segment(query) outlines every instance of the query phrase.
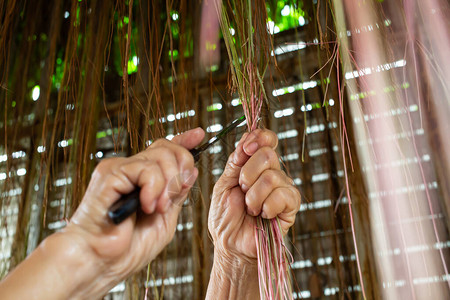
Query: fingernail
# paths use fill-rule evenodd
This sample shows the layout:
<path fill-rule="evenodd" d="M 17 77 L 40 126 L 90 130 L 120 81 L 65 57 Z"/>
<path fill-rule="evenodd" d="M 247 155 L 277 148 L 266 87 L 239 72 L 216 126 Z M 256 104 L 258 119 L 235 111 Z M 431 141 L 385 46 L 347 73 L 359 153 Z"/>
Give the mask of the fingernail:
<path fill-rule="evenodd" d="M 245 146 L 244 145 L 244 150 L 246 153 L 246 154 L 250 155 L 254 154 L 254 151 L 255 153 L 258 147 L 258 143 L 257 142 L 253 142 L 249 144 Z"/>
<path fill-rule="evenodd" d="M 268 219 L 267 215 L 264 211 L 261 213 L 261 217 L 267 219 Z"/>
<path fill-rule="evenodd" d="M 245 184 L 241 184 L 241 189 L 244 193 L 248 191 L 249 189 Z"/>
<path fill-rule="evenodd" d="M 181 175 L 181 178 L 183 186 L 192 186 L 197 178 L 198 172 L 196 168 L 193 169 L 184 171 Z"/>

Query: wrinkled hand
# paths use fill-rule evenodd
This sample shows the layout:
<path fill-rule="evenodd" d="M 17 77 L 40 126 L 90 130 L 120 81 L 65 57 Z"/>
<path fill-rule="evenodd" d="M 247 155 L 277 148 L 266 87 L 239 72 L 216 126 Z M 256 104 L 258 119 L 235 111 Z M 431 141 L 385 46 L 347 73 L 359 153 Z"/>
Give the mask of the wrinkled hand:
<path fill-rule="evenodd" d="M 175 137 L 171 142 L 164 139 L 157 140 L 147 149 L 131 157 L 125 158 L 113 158 L 104 160 L 96 167 L 82 202 L 68 225 L 64 230 L 63 234 L 69 235 L 79 242 L 82 256 L 90 257 L 98 264 L 105 267 L 108 277 L 113 278 L 118 281 L 139 270 L 147 263 L 156 257 L 161 250 L 168 244 L 174 235 L 178 215 L 181 209 L 181 205 L 172 205 L 184 201 L 190 188 L 196 180 L 198 172 L 194 165 L 193 156 L 185 149 L 192 149 L 200 143 L 204 136 L 204 131 L 198 128 Z M 141 187 L 140 197 L 141 205 L 141 212 L 125 220 L 119 225 L 115 225 L 107 219 L 106 214 L 110 206 L 122 196 L 134 190 L 136 185 Z M 174 184 L 174 178 L 178 178 L 184 184 Z"/>
<path fill-rule="evenodd" d="M 296 214 L 299 209 L 301 200 L 299 192 L 293 184 L 293 180 L 288 177 L 282 170 L 275 150 L 278 142 L 276 134 L 272 131 L 258 129 L 242 137 L 235 150 L 230 156 L 224 171 L 214 188 L 208 222 L 208 227 L 213 239 L 216 253 L 226 260 L 238 258 L 256 264 L 256 245 L 254 232 L 256 223 L 256 216 L 260 215 L 264 218 L 270 219 L 278 216 L 284 235 L 294 223 Z"/>

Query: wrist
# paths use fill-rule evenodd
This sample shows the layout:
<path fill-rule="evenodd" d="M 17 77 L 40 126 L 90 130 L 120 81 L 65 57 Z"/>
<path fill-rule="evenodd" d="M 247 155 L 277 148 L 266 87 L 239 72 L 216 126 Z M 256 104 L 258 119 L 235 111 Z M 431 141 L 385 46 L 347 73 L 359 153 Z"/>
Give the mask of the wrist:
<path fill-rule="evenodd" d="M 55 276 L 61 283 L 59 293 L 63 295 L 63 298 L 77 299 L 84 298 L 98 298 L 106 294 L 111 287 L 106 276 L 106 266 L 100 260 L 96 259 L 91 250 L 86 247 L 85 242 L 81 237 L 73 232 L 62 231 L 50 236 L 39 246 L 38 250 L 41 254 L 44 260 L 53 261 Z"/>
<path fill-rule="evenodd" d="M 234 255 L 230 253 L 216 249 L 214 255 L 214 259 L 210 282 L 208 288 L 207 299 L 256 299 L 259 295 L 258 274 L 256 260 L 254 259 L 249 259 Z"/>
<path fill-rule="evenodd" d="M 217 268 L 218 270 L 222 271 L 227 274 L 233 275 L 236 272 L 241 272 L 245 271 L 247 273 L 252 273 L 257 274 L 257 262 L 256 258 L 252 258 L 229 251 L 224 250 L 219 247 L 216 247 L 214 253 L 214 259 L 213 268 Z"/>

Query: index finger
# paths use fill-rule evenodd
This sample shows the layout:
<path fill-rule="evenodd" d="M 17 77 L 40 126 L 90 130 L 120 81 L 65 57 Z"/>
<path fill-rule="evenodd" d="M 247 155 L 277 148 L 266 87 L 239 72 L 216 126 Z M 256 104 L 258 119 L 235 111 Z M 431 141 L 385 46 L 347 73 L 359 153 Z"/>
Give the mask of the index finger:
<path fill-rule="evenodd" d="M 172 142 L 182 146 L 187 149 L 191 149 L 197 146 L 198 146 L 205 136 L 205 132 L 199 127 L 197 127 L 197 128 L 189 130 L 179 135 L 176 135 L 172 140 Z"/>
<path fill-rule="evenodd" d="M 273 149 L 277 148 L 278 141 L 278 137 L 274 132 L 267 129 L 258 129 L 246 134 L 244 134 L 237 146 L 234 152 L 231 154 L 224 171 L 223 176 L 230 178 L 238 179 L 241 169 L 253 154 L 259 149 L 265 147 L 269 147 Z"/>

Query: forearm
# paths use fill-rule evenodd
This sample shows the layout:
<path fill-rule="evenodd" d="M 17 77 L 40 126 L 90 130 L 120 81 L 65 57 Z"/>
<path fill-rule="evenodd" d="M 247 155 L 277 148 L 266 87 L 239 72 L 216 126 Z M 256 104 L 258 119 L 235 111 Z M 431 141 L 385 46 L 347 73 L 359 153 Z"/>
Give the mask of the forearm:
<path fill-rule="evenodd" d="M 245 261 L 237 259 L 225 259 L 216 253 L 215 254 L 214 261 L 207 292 L 206 299 L 217 299 L 221 300 L 226 299 L 250 299 L 254 300 L 259 298 L 259 291 L 257 265 L 253 263 L 249 263 Z"/>
<path fill-rule="evenodd" d="M 83 255 L 84 251 L 73 237 L 70 234 L 58 233 L 49 237 L 24 261 L 11 272 L 0 284 L 0 293 L 4 299 L 91 299 L 99 298 L 108 291 L 107 283 L 102 274 L 104 270 L 103 266 L 96 265 L 94 260 L 90 258 L 90 254 Z"/>

